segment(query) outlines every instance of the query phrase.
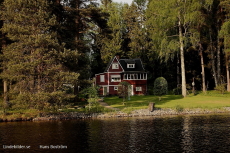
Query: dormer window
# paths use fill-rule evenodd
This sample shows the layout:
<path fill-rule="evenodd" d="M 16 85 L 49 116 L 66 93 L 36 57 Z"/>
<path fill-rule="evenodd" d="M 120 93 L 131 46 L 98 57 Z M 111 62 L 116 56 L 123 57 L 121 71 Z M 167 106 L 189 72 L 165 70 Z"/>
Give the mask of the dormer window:
<path fill-rule="evenodd" d="M 119 67 L 118 63 L 113 63 L 112 65 L 112 69 L 119 69 Z"/>
<path fill-rule="evenodd" d="M 135 64 L 127 64 L 127 68 L 135 68 Z"/>

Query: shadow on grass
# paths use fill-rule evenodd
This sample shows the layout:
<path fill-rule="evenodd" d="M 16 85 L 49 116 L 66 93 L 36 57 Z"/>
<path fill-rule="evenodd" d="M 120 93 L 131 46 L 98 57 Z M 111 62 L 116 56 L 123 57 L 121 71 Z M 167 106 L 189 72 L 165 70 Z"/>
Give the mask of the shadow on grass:
<path fill-rule="evenodd" d="M 183 97 L 180 95 L 166 95 L 162 96 L 160 102 L 158 96 L 150 95 L 146 95 L 148 96 L 132 96 L 131 95 L 130 100 L 126 100 L 125 103 L 122 98 L 118 98 L 117 96 L 111 97 L 107 97 L 104 99 L 107 104 L 115 108 L 117 108 L 121 110 L 125 108 L 131 107 L 137 109 L 144 109 L 148 108 L 148 106 L 150 102 L 154 102 L 156 106 L 157 105 L 162 105 L 171 101 L 174 100 L 182 99 Z M 124 103 L 124 105 L 122 104 Z"/>
<path fill-rule="evenodd" d="M 155 102 L 155 104 L 160 105 L 162 105 L 169 102 L 173 100 L 176 100 L 183 99 L 183 96 L 179 95 L 165 95 L 164 97 L 163 95 L 160 101 L 159 100 Z"/>

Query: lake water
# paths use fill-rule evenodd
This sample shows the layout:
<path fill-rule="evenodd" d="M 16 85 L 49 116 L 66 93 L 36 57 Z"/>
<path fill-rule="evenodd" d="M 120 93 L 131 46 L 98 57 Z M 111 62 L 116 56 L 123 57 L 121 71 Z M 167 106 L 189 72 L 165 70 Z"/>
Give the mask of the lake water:
<path fill-rule="evenodd" d="M 178 153 L 182 152 L 189 153 L 212 153 L 219 152 L 224 153 L 230 151 L 230 115 L 206 115 L 202 116 L 180 116 L 162 117 L 129 118 L 109 119 L 102 120 L 98 119 L 64 121 L 40 122 L 22 122 L 0 123 L 0 152 L 8 153 L 27 152 L 44 152 L 91 153 L 144 153 L 173 152 Z"/>

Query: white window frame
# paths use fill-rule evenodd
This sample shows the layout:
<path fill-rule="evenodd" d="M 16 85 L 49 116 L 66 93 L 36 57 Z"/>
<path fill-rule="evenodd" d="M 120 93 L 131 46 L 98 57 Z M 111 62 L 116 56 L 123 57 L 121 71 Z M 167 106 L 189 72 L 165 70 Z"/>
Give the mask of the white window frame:
<path fill-rule="evenodd" d="M 100 82 L 105 82 L 105 75 L 100 75 Z"/>
<path fill-rule="evenodd" d="M 136 91 L 142 91 L 142 87 L 136 87 Z"/>
<path fill-rule="evenodd" d="M 139 74 L 135 73 L 133 74 L 124 74 L 124 80 L 147 80 L 147 73 L 141 73 Z"/>
<path fill-rule="evenodd" d="M 111 82 L 121 82 L 121 76 L 119 75 L 111 75 Z"/>
<path fill-rule="evenodd" d="M 117 63 L 113 63 L 112 65 L 112 69 L 119 69 L 119 64 Z"/>
<path fill-rule="evenodd" d="M 114 91 L 118 91 L 118 86 L 114 86 Z"/>
<path fill-rule="evenodd" d="M 127 68 L 135 68 L 135 64 L 127 64 Z"/>

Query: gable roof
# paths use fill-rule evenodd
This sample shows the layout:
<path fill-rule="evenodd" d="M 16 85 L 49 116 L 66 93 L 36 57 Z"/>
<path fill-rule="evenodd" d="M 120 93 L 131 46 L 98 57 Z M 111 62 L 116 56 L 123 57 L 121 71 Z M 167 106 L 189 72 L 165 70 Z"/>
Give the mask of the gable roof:
<path fill-rule="evenodd" d="M 132 72 L 137 71 L 142 71 L 142 72 L 146 70 L 143 68 L 143 66 L 142 62 L 140 58 L 135 58 L 137 59 L 120 59 L 119 61 L 125 72 L 130 72 L 128 71 Z M 135 64 L 135 67 L 133 68 L 129 68 L 128 69 L 127 64 Z"/>
<path fill-rule="evenodd" d="M 123 70 L 124 70 L 120 63 L 118 58 L 115 56 L 113 56 L 115 57 L 111 59 L 108 64 L 106 68 L 105 67 L 105 72 L 107 72 L 115 59 L 117 60 L 119 65 L 120 65 Z"/>
<path fill-rule="evenodd" d="M 107 66 L 105 70 L 105 72 L 107 72 L 115 59 L 117 60 L 119 65 L 120 65 L 123 70 L 123 72 L 143 72 L 146 70 L 143 67 L 143 66 L 142 62 L 140 58 L 130 59 L 120 59 L 115 56 L 115 57 L 111 59 Z M 135 64 L 135 67 L 133 68 L 129 68 L 128 69 L 127 64 Z"/>

